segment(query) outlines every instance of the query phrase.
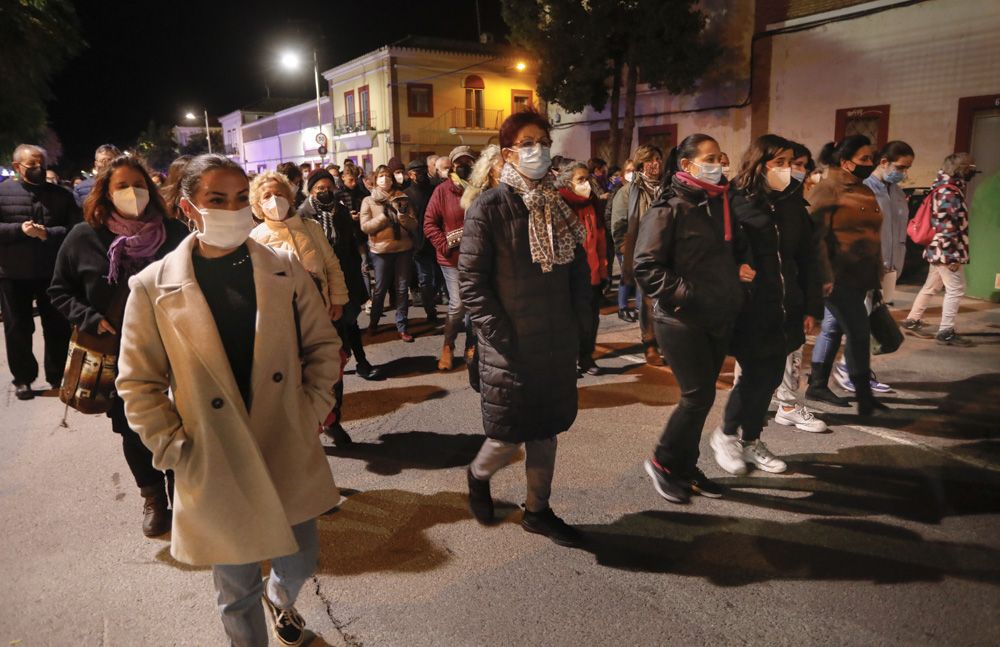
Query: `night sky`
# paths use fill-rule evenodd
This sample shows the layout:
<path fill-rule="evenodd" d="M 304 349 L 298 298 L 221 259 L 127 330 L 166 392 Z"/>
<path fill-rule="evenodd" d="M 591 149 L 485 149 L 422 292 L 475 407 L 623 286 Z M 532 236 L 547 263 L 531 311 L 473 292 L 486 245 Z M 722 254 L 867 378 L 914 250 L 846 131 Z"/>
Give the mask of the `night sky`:
<path fill-rule="evenodd" d="M 50 123 L 63 142 L 64 154 L 59 166 L 66 171 L 90 167 L 95 147 L 107 141 L 123 147 L 131 144 L 150 119 L 166 125 L 182 124 L 185 111 L 207 108 L 212 119 L 265 97 L 265 84 L 269 85 L 272 97 L 299 97 L 305 100 L 315 96 L 312 67 L 294 74 L 277 68 L 278 53 L 297 43 L 305 44 L 301 53 L 311 55 L 310 44 L 322 34 L 318 50 L 321 71 L 408 35 L 474 40 L 476 36 L 475 0 L 427 0 L 423 2 L 346 2 L 342 0 L 308 0 L 224 2 L 219 1 L 75 0 L 83 37 L 89 45 L 52 80 L 54 99 L 48 104 Z M 506 33 L 498 0 L 480 0 L 482 28 L 503 43 Z"/>

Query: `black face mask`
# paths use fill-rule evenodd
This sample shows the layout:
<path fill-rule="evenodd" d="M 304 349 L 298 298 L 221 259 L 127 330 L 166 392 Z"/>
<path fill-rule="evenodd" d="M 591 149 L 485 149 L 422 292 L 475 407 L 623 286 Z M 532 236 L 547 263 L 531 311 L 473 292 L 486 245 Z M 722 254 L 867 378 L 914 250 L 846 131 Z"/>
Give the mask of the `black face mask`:
<path fill-rule="evenodd" d="M 22 176 L 25 181 L 33 185 L 41 185 L 45 183 L 46 179 L 46 168 L 44 164 L 32 167 L 22 167 L 23 171 Z"/>
<path fill-rule="evenodd" d="M 414 182 L 419 185 L 426 185 L 430 183 L 430 179 L 428 173 L 424 171 L 420 172 L 415 173 L 416 176 Z"/>
<path fill-rule="evenodd" d="M 461 179 L 467 181 L 471 175 L 472 171 L 472 167 L 468 165 L 463 164 L 456 166 L 455 171 L 456 175 Z"/>
<path fill-rule="evenodd" d="M 327 191 L 322 191 L 315 194 L 316 199 L 321 205 L 328 206 L 332 205 L 335 201 L 335 197 L 333 192 Z"/>
<path fill-rule="evenodd" d="M 855 169 L 851 172 L 854 176 L 861 180 L 867 179 L 872 173 L 874 169 L 874 165 L 862 165 L 856 164 Z"/>

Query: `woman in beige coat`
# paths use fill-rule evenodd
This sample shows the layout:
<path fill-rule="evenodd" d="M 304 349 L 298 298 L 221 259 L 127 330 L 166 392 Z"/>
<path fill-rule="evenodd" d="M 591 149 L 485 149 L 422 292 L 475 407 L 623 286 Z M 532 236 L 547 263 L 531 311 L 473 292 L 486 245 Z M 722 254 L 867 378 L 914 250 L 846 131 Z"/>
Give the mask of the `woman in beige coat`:
<path fill-rule="evenodd" d="M 261 600 L 271 616 L 275 633 L 285 645 L 301 640 L 304 623 L 293 606 L 300 587 L 315 570 L 318 548 L 315 518 L 337 504 L 339 496 L 315 429 L 333 404 L 332 386 L 338 380 L 340 343 L 321 298 L 306 270 L 289 254 L 247 240 L 254 225 L 248 201 L 248 180 L 240 167 L 221 155 L 203 155 L 190 162 L 182 178 L 180 207 L 197 228 L 176 250 L 130 279 L 131 294 L 125 311 L 117 386 L 129 422 L 153 454 L 153 463 L 159 470 L 173 469 L 176 476 L 171 554 L 182 563 L 212 566 L 223 623 L 233 645 L 262 645 L 268 641 Z M 262 582 L 259 561 L 272 559 L 271 576 Z"/>
<path fill-rule="evenodd" d="M 360 210 L 360 227 L 367 237 L 375 273 L 375 285 L 372 296 L 369 330 L 370 335 L 375 333 L 383 310 L 385 297 L 391 284 L 395 286 L 396 302 L 396 326 L 401 339 L 406 342 L 411 342 L 415 339 L 408 332 L 409 285 L 413 264 L 413 235 L 418 225 L 407 196 L 395 185 L 392 173 L 387 166 L 381 165 L 375 171 L 375 187 L 369 197 L 363 199 Z"/>

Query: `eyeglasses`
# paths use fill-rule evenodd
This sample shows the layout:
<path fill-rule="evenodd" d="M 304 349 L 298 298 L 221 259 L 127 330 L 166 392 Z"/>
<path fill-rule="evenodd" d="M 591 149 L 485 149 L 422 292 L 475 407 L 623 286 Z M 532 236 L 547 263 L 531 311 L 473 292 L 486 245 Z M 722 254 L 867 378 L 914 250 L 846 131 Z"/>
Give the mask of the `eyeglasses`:
<path fill-rule="evenodd" d="M 552 147 L 552 139 L 544 138 L 537 141 L 530 139 L 526 139 L 519 142 L 515 142 L 511 148 L 525 149 L 533 147 L 535 144 L 539 144 L 545 147 Z"/>

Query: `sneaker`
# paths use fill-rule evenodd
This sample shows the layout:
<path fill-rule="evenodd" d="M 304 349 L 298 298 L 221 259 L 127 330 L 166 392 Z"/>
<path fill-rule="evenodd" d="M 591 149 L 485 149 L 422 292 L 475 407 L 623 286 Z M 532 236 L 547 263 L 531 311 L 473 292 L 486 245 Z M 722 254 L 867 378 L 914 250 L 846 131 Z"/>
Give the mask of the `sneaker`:
<path fill-rule="evenodd" d="M 646 460 L 644 466 L 647 473 L 653 481 L 654 487 L 658 494 L 669 502 L 683 504 L 690 502 L 690 483 L 679 478 L 666 469 L 662 467 L 654 460 Z"/>
<path fill-rule="evenodd" d="M 846 363 L 839 363 L 835 365 L 834 376 L 838 383 L 844 390 L 853 393 L 857 391 L 847 372 Z M 884 393 L 892 392 L 892 386 L 880 382 L 872 370 L 870 373 L 870 385 L 873 392 Z"/>
<path fill-rule="evenodd" d="M 724 491 L 721 486 L 708 478 L 699 468 L 695 467 L 691 472 L 685 474 L 685 478 L 688 482 L 692 492 L 711 498 L 721 498 Z"/>
<path fill-rule="evenodd" d="M 725 471 L 735 475 L 741 475 L 747 473 L 747 466 L 744 457 L 742 443 L 738 437 L 725 434 L 721 427 L 717 427 L 712 433 L 710 440 L 710 445 L 714 452 L 716 463 Z"/>
<path fill-rule="evenodd" d="M 757 468 L 764 471 L 772 473 L 779 473 L 783 472 L 788 468 L 785 462 L 773 455 L 764 443 L 760 439 L 746 444 L 743 448 L 743 458 L 747 463 L 751 463 Z"/>
<path fill-rule="evenodd" d="M 927 325 L 923 320 L 905 319 L 901 322 L 901 327 L 918 337 L 928 339 L 932 336 L 923 330 Z"/>
<path fill-rule="evenodd" d="M 870 386 L 873 392 L 882 393 L 888 393 L 894 391 L 890 385 L 880 382 L 877 378 L 873 371 L 870 374 Z"/>
<path fill-rule="evenodd" d="M 970 347 L 974 345 L 972 341 L 960 336 L 952 327 L 951 328 L 938 332 L 935 338 L 938 344 L 966 347 Z"/>
<path fill-rule="evenodd" d="M 549 507 L 544 510 L 537 512 L 525 510 L 521 524 L 522 528 L 528 532 L 542 535 L 547 537 L 557 544 L 566 547 L 575 547 L 581 545 L 583 541 L 583 536 L 581 532 L 561 519 Z"/>
<path fill-rule="evenodd" d="M 775 417 L 775 422 L 785 426 L 793 426 L 798 429 L 809 432 L 818 433 L 824 432 L 828 429 L 826 423 L 819 419 L 805 406 L 793 406 L 790 411 L 785 408 L 786 405 L 779 405 Z"/>
<path fill-rule="evenodd" d="M 262 603 L 271 621 L 273 633 L 281 645 L 297 646 L 301 644 L 304 634 L 305 622 L 293 606 L 287 609 L 280 609 L 271 602 L 267 594 L 268 578 L 264 578 L 264 593 L 262 597 Z"/>
<path fill-rule="evenodd" d="M 381 379 L 381 372 L 379 368 L 375 367 L 366 361 L 363 362 L 357 362 L 356 374 L 363 379 L 371 381 L 375 381 Z"/>

